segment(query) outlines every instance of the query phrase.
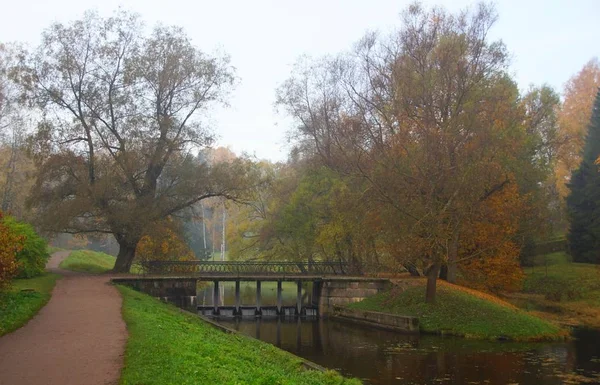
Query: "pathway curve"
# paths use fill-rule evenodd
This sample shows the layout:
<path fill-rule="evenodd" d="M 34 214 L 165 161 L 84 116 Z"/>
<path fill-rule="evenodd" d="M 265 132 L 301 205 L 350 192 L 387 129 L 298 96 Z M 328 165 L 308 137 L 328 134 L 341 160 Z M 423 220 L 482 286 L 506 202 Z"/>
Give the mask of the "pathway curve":
<path fill-rule="evenodd" d="M 95 276 L 67 271 L 58 268 L 59 263 L 68 256 L 69 252 L 58 252 L 53 254 L 47 265 L 47 269 L 65 276 L 58 281 L 48 304 L 31 320 L 24 326 L 14 332 L 0 338 L 0 385 L 74 385 L 117 384 L 123 363 L 123 356 L 127 335 L 126 327 L 121 315 L 121 297 L 116 289 L 109 283 L 109 276 Z"/>

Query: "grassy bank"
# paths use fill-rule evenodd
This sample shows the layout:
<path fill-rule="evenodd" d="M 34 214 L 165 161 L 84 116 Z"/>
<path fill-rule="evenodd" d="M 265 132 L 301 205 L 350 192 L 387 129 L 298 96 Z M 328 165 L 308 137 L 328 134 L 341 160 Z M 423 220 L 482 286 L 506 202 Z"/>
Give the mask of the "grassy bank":
<path fill-rule="evenodd" d="M 536 257 L 537 266 L 525 268 L 526 276 L 522 292 L 508 296 L 512 303 L 525 309 L 538 312 L 542 315 L 566 324 L 600 327 L 600 266 L 591 264 L 571 263 L 565 254 L 561 252 Z"/>
<path fill-rule="evenodd" d="M 103 273 L 111 270 L 114 266 L 116 258 L 108 254 L 86 250 L 78 250 L 72 252 L 67 258 L 60 263 L 59 267 L 63 269 L 74 271 L 97 274 Z"/>
<path fill-rule="evenodd" d="M 121 384 L 146 384 L 316 384 L 359 384 L 359 381 L 345 379 L 335 372 L 320 372 L 303 370 L 298 358 L 271 345 L 240 335 L 224 333 L 203 322 L 195 316 L 181 311 L 173 306 L 164 304 L 150 297 L 125 287 L 118 286 L 123 298 L 123 316 L 127 324 L 129 335 L 125 356 L 125 366 L 122 373 Z"/>
<path fill-rule="evenodd" d="M 441 283 L 438 287 L 437 300 L 436 304 L 427 304 L 424 300 L 425 287 L 424 281 L 403 291 L 392 291 L 368 298 L 362 301 L 349 305 L 350 308 L 398 314 L 419 317 L 420 327 L 423 332 L 434 333 L 443 333 L 462 336 L 470 338 L 493 339 L 503 338 L 520 341 L 546 340 L 559 338 L 565 334 L 560 328 L 535 316 L 531 315 L 489 295 L 478 295 L 455 286 Z"/>
<path fill-rule="evenodd" d="M 17 279 L 13 281 L 13 287 L 4 293 L 0 293 L 0 336 L 11 332 L 22 326 L 38 312 L 49 300 L 56 281 L 60 276 L 56 274 L 47 273 L 42 276 L 28 279 Z"/>

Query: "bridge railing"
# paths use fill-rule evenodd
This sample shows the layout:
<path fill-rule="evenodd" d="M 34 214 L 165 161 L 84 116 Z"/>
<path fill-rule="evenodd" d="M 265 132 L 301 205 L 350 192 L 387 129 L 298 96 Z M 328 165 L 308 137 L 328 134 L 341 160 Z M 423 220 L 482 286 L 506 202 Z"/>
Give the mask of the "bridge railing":
<path fill-rule="evenodd" d="M 201 261 L 146 261 L 141 263 L 142 274 L 176 275 L 213 275 L 217 276 L 272 275 L 343 275 L 357 274 L 349 264 L 337 262 L 277 262 L 255 261 Z"/>

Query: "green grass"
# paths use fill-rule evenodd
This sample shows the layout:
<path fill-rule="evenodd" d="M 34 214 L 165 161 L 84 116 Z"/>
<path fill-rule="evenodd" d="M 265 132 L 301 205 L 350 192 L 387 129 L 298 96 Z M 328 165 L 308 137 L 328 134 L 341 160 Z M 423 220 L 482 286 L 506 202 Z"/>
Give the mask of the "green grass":
<path fill-rule="evenodd" d="M 49 254 L 53 254 L 53 253 L 61 251 L 65 251 L 67 249 L 65 249 L 58 247 L 48 245 L 47 250 Z"/>
<path fill-rule="evenodd" d="M 547 267 L 526 268 L 526 276 L 523 287 L 523 292 L 533 294 L 543 294 L 547 300 L 558 302 L 584 301 L 600 307 L 600 266 L 591 264 L 571 263 L 566 262 L 561 255 L 565 253 L 555 253 L 547 255 L 547 259 L 555 263 L 549 263 Z"/>
<path fill-rule="evenodd" d="M 600 266 L 591 264 L 573 263 L 565 252 L 557 252 L 535 257 L 536 266 L 524 268 L 525 278 L 522 292 L 507 294 L 512 303 L 524 309 L 535 311 L 541 316 L 569 326 L 580 326 L 596 328 L 600 328 Z"/>
<path fill-rule="evenodd" d="M 138 384 L 151 385 L 188 384 L 360 384 L 358 380 L 347 380 L 334 371 L 323 372 L 303 370 L 298 358 L 271 345 L 239 334 L 227 334 L 211 326 L 192 314 L 183 312 L 173 306 L 162 303 L 146 295 L 120 285 L 118 288 L 123 297 L 123 316 L 128 328 L 129 335 L 125 355 L 125 363 L 121 379 L 121 385 Z"/>
<path fill-rule="evenodd" d="M 212 253 L 212 257 L 208 260 L 213 261 L 221 261 L 221 253 L 220 251 L 216 251 Z M 227 261 L 229 260 L 228 251 L 226 251 L 225 254 L 225 259 L 223 260 Z"/>
<path fill-rule="evenodd" d="M 74 251 L 64 260 L 60 263 L 59 267 L 63 269 L 80 272 L 98 274 L 106 272 L 112 269 L 114 266 L 116 258 L 110 255 L 104 253 L 85 250 L 77 250 L 79 251 Z"/>
<path fill-rule="evenodd" d="M 13 285 L 6 293 L 0 293 L 0 336 L 11 332 L 22 326 L 38 312 L 49 300 L 56 281 L 60 276 L 56 274 L 46 273 L 38 277 L 27 279 L 17 279 L 13 281 Z"/>
<path fill-rule="evenodd" d="M 546 321 L 504 304 L 502 301 L 493 302 L 456 289 L 448 285 L 438 285 L 437 300 L 435 304 L 428 304 L 424 302 L 425 290 L 424 286 L 416 286 L 399 293 L 392 291 L 380 294 L 350 305 L 349 308 L 398 314 L 419 317 L 420 327 L 423 332 L 452 334 L 471 338 L 492 339 L 505 338 L 519 341 L 556 339 L 564 334 L 560 328 Z"/>
<path fill-rule="evenodd" d="M 534 271 L 545 268 L 545 266 L 562 265 L 570 263 L 570 257 L 564 252 L 556 252 L 548 254 L 535 256 L 533 260 L 534 267 L 529 267 L 526 269 Z"/>

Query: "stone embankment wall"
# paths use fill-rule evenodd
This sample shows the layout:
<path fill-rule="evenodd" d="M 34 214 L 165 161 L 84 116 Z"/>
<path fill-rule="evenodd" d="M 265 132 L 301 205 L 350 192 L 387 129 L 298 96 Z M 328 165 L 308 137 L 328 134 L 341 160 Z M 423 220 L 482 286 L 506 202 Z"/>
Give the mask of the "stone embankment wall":
<path fill-rule="evenodd" d="M 415 317 L 396 315 L 387 313 L 383 313 L 345 308 L 346 307 L 334 306 L 331 314 L 330 315 L 336 318 L 345 319 L 353 322 L 384 329 L 404 332 L 409 333 L 419 333 L 419 320 Z"/>
<path fill-rule="evenodd" d="M 359 302 L 366 298 L 387 290 L 391 289 L 391 282 L 386 279 L 336 279 L 334 280 L 324 280 L 315 284 L 320 285 L 318 306 L 320 315 L 326 315 L 332 312 L 334 306 L 344 306 L 350 303 Z"/>

